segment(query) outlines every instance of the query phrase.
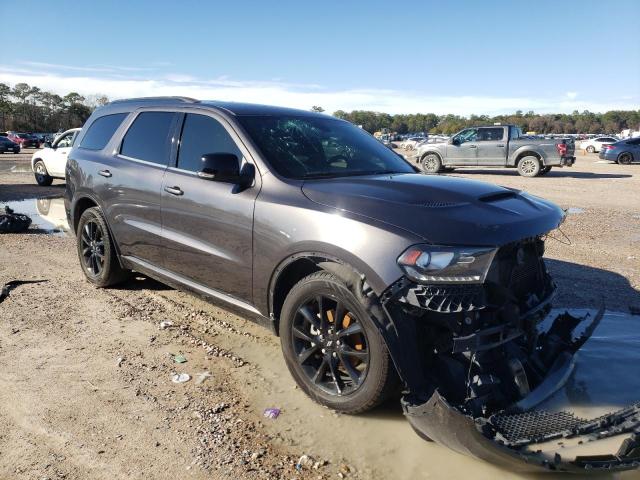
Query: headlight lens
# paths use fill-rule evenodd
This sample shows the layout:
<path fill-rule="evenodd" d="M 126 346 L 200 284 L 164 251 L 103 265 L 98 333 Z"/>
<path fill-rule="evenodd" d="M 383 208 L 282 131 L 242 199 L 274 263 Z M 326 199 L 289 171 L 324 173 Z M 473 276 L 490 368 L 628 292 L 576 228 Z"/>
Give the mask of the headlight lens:
<path fill-rule="evenodd" d="M 397 260 L 398 264 L 409 278 L 419 283 L 483 283 L 497 249 L 485 247 L 453 247 L 426 245 L 416 245 L 407 249 Z"/>

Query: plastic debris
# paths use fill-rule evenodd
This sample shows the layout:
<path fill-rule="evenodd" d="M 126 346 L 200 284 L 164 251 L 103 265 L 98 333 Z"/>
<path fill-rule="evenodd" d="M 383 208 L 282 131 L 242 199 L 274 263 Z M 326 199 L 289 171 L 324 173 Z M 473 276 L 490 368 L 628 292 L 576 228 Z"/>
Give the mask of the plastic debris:
<path fill-rule="evenodd" d="M 117 360 L 117 366 L 120 367 L 124 361 L 124 358 L 122 357 L 118 357 Z"/>
<path fill-rule="evenodd" d="M 185 356 L 181 354 L 178 354 L 173 357 L 175 363 L 179 363 L 179 364 L 187 362 L 187 360 Z"/>
<path fill-rule="evenodd" d="M 172 382 L 175 383 L 183 383 L 188 382 L 191 378 L 189 374 L 185 373 L 182 373 L 178 374 L 174 374 L 172 377 Z"/>
<path fill-rule="evenodd" d="M 203 383 L 207 378 L 212 377 L 212 375 L 210 372 L 206 371 L 199 373 L 196 376 L 196 383 L 199 384 Z"/>
<path fill-rule="evenodd" d="M 569 207 L 566 211 L 567 214 L 579 214 L 584 213 L 584 209 L 577 207 Z"/>
<path fill-rule="evenodd" d="M 16 214 L 10 207 L 6 206 L 4 207 L 5 213 L 0 215 L 0 233 L 18 233 L 26 231 L 30 226 L 32 221 L 29 216 L 22 214 Z"/>
<path fill-rule="evenodd" d="M 280 416 L 281 410 L 278 408 L 268 408 L 264 410 L 263 416 L 267 418 L 274 419 L 278 418 L 279 414 Z"/>
<path fill-rule="evenodd" d="M 170 327 L 174 325 L 173 322 L 169 321 L 162 321 L 161 323 L 160 321 L 159 328 L 161 329 L 165 329 Z"/>
<path fill-rule="evenodd" d="M 14 280 L 6 283 L 0 290 L 0 304 L 8 297 L 11 290 L 18 286 L 23 284 L 47 282 L 47 280 Z"/>
<path fill-rule="evenodd" d="M 313 466 L 315 462 L 314 462 L 313 458 L 305 454 L 301 456 L 295 466 L 296 470 L 300 471 L 303 469 L 311 469 Z"/>

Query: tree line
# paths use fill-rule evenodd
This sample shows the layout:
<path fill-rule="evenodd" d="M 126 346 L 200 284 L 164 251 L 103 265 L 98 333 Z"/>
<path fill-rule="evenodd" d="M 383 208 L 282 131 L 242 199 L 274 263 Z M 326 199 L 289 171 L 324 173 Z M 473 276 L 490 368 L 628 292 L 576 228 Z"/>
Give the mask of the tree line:
<path fill-rule="evenodd" d="M 356 110 L 349 112 L 338 110 L 333 115 L 361 126 L 371 133 L 385 129 L 402 134 L 416 132 L 451 134 L 467 127 L 483 124 L 504 123 L 515 124 L 521 127 L 523 131 L 534 131 L 538 133 L 617 133 L 627 128 L 640 129 L 640 110 L 618 111 L 609 111 L 605 113 L 581 112 L 575 111 L 570 114 L 537 114 L 532 111 L 527 112 L 517 111 L 513 114 L 492 116 L 484 115 L 472 115 L 467 117 L 449 114 L 445 115 L 437 115 L 433 113 L 419 114 L 401 114 L 393 115 L 374 111 Z M 105 95 L 91 95 L 86 97 L 74 92 L 61 96 L 24 83 L 19 83 L 12 87 L 0 82 L 0 132 L 11 130 L 31 132 L 54 132 L 70 128 L 82 126 L 94 109 L 109 102 Z M 325 111 L 319 106 L 312 106 L 313 111 Z"/>
<path fill-rule="evenodd" d="M 497 123 L 518 125 L 525 132 L 532 131 L 545 134 L 549 133 L 568 134 L 591 133 L 618 133 L 627 128 L 640 129 L 640 110 L 622 111 L 609 111 L 605 113 L 595 113 L 587 111 L 580 112 L 576 111 L 570 114 L 537 114 L 532 111 L 525 113 L 517 111 L 513 114 L 509 114 L 493 116 L 483 115 L 471 115 L 467 117 L 449 114 L 445 115 L 437 115 L 433 113 L 421 114 L 402 114 L 392 115 L 384 113 L 369 111 L 357 110 L 350 112 L 339 110 L 332 115 L 361 126 L 366 130 L 371 133 L 385 129 L 401 134 L 422 132 L 436 134 L 453 134 L 467 127 Z"/>
<path fill-rule="evenodd" d="M 63 96 L 42 90 L 35 86 L 31 86 L 25 83 L 18 83 L 12 88 L 4 83 L 0 83 L 0 133 L 9 130 L 28 132 L 55 132 L 83 125 L 86 120 L 96 107 L 108 103 L 109 99 L 102 95 L 93 95 L 85 97 L 75 92 L 71 92 Z"/>

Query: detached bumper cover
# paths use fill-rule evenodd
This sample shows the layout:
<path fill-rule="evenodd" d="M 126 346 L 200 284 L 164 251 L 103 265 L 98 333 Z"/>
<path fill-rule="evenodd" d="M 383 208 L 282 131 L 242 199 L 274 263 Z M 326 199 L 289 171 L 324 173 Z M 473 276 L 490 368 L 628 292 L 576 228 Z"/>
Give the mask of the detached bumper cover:
<path fill-rule="evenodd" d="M 565 412 L 551 413 L 539 411 L 532 414 L 522 414 L 511 416 L 494 416 L 487 419 L 474 419 L 463 414 L 446 402 L 436 391 L 426 403 L 415 405 L 405 399 L 403 403 L 404 412 L 413 428 L 420 434 L 463 454 L 469 455 L 520 472 L 543 470 L 551 470 L 577 473 L 630 470 L 640 467 L 640 404 L 591 421 L 580 420 Z M 561 447 L 555 452 L 550 453 L 535 449 L 536 444 L 555 439 L 578 439 L 585 444 L 620 434 L 626 434 L 619 444 L 618 450 L 614 452 L 563 457 Z M 542 423 L 556 427 L 531 438 L 518 438 L 514 441 L 507 438 L 506 434 L 516 432 L 519 426 L 524 432 L 528 423 L 540 427 Z"/>

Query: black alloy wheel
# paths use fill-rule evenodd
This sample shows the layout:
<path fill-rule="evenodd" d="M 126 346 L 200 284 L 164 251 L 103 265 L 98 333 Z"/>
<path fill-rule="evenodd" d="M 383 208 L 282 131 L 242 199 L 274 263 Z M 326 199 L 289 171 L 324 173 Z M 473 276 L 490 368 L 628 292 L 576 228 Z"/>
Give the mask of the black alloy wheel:
<path fill-rule="evenodd" d="M 298 308 L 293 322 L 292 339 L 296 360 L 309 381 L 325 392 L 334 395 L 348 395 L 360 387 L 367 375 L 370 358 L 366 334 L 362 325 L 355 314 L 347 309 L 341 300 L 323 295 L 318 295 L 309 299 Z"/>

